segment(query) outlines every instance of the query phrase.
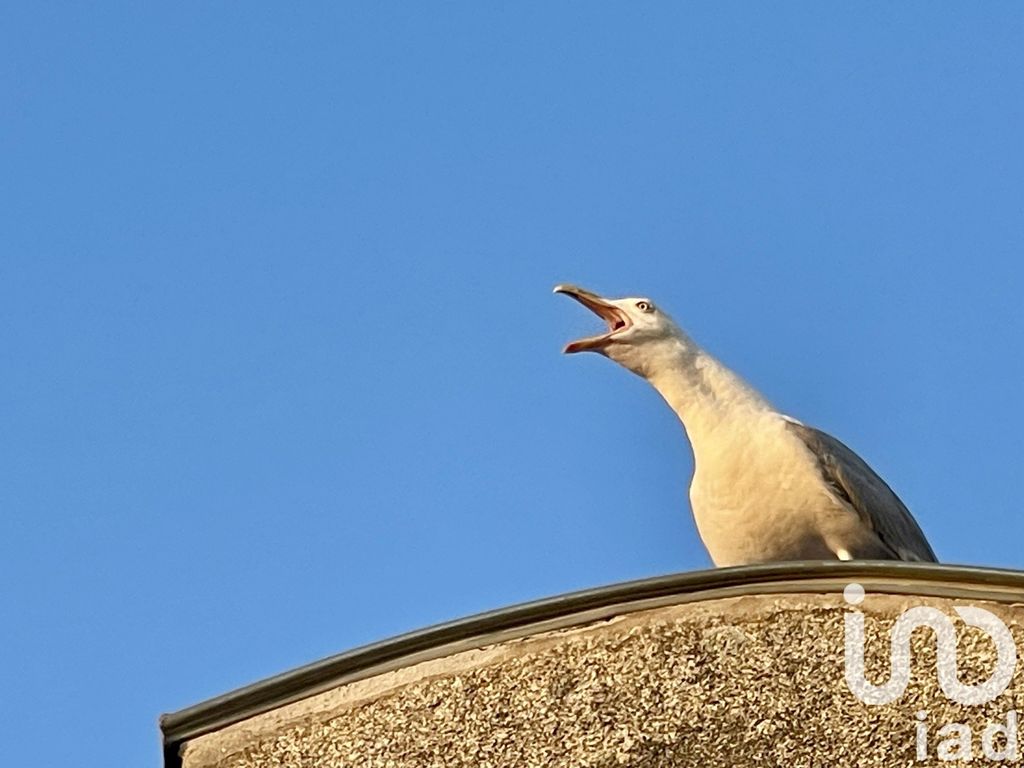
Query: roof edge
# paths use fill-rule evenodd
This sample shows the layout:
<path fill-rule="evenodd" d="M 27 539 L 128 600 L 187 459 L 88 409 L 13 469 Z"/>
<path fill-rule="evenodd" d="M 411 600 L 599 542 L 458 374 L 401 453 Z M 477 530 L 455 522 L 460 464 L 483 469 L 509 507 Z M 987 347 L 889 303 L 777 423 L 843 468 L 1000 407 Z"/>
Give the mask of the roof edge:
<path fill-rule="evenodd" d="M 524 636 L 538 630 L 536 624 L 554 624 L 561 628 L 650 607 L 642 604 L 658 600 L 663 604 L 767 593 L 840 591 L 850 581 L 863 581 L 875 592 L 952 598 L 1015 601 L 1024 600 L 1024 571 L 888 561 L 805 561 L 734 567 L 673 574 L 599 587 L 524 603 L 421 629 L 344 652 L 224 694 L 159 718 L 166 768 L 181 766 L 180 747 L 188 740 L 353 681 L 424 660 L 497 642 L 496 633 Z"/>

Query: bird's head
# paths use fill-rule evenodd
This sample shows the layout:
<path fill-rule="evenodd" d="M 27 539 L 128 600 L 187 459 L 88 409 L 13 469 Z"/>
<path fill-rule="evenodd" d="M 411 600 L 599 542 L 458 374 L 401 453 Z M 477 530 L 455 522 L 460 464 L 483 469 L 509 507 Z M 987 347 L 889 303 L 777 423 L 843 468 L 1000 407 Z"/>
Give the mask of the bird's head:
<path fill-rule="evenodd" d="M 647 298 L 608 299 L 573 285 L 562 284 L 555 287 L 554 292 L 571 296 L 603 319 L 608 327 L 607 332 L 570 342 L 563 348 L 565 353 L 592 351 L 602 354 L 641 376 L 649 377 L 656 368 L 689 344 L 688 338 L 668 315 Z"/>

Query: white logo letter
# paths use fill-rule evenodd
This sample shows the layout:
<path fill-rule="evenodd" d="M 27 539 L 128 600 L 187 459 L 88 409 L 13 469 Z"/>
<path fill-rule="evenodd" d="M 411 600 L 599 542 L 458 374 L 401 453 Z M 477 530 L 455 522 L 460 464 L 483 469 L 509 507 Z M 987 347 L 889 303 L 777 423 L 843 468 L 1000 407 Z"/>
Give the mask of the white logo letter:
<path fill-rule="evenodd" d="M 1017 714 L 1016 710 L 1010 710 L 1006 715 L 1006 725 L 999 723 L 992 723 L 986 726 L 982 738 L 983 751 L 986 758 L 993 761 L 1018 761 L 1018 737 Z M 995 746 L 995 739 L 1001 733 L 1006 743 L 1005 748 L 999 750 Z"/>
<path fill-rule="evenodd" d="M 903 612 L 896 621 L 891 636 L 890 661 L 891 665 L 890 680 L 878 687 L 867 681 L 864 674 L 864 616 L 860 611 L 845 614 L 845 676 L 848 687 L 860 701 L 872 705 L 888 704 L 902 696 L 908 684 L 910 675 L 910 640 L 913 630 L 924 625 L 931 628 L 937 640 L 938 675 L 941 688 L 948 698 L 960 704 L 973 705 L 989 702 L 1005 691 L 1013 675 L 1016 664 L 1016 647 L 1008 628 L 997 616 L 981 608 L 960 606 L 953 608 L 965 622 L 988 633 L 995 642 L 998 658 L 995 671 L 985 683 L 974 686 L 960 684 L 957 673 L 956 632 L 950 618 L 937 609 L 929 607 L 914 607 Z M 844 597 L 849 604 L 856 605 L 863 601 L 864 591 L 860 584 L 849 584 L 844 591 Z"/>

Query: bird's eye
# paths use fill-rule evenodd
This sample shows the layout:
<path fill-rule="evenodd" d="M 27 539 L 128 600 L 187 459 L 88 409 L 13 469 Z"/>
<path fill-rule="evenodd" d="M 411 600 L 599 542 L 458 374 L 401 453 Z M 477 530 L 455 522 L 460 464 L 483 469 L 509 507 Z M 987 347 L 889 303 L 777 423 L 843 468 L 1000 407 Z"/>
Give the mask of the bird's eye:
<path fill-rule="evenodd" d="M 636 308 L 643 312 L 650 312 L 654 310 L 653 306 L 649 302 L 645 301 L 640 301 L 636 303 Z"/>

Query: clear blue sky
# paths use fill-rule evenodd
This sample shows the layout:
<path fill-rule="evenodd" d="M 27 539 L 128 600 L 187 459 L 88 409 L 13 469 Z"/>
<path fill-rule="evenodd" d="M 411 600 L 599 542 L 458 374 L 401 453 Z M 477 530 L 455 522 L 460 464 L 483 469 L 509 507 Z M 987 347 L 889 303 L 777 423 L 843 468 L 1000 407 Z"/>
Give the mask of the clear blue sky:
<path fill-rule="evenodd" d="M 157 765 L 157 715 L 371 640 L 509 603 L 632 578 L 708 567 L 685 501 L 691 458 L 680 427 L 652 389 L 598 356 L 561 357 L 562 343 L 599 326 L 582 308 L 549 290 L 569 280 L 612 294 L 648 294 L 781 408 L 840 437 L 870 460 L 911 506 L 944 561 L 1024 567 L 1021 483 L 1024 430 L 1021 291 L 1024 278 L 1024 8 L 1019 3 L 402 3 L 29 3 L 8 3 L 0 14 L 0 319 L 1 603 L 0 728 L 6 764 Z"/>

